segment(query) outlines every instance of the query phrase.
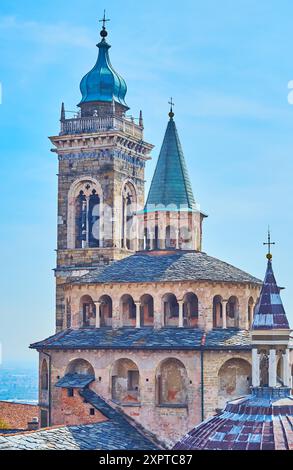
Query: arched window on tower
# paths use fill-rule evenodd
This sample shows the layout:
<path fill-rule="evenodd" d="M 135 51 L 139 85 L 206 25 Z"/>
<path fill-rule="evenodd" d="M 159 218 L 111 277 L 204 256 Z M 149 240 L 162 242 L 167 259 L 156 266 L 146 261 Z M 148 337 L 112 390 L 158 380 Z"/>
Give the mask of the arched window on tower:
<path fill-rule="evenodd" d="M 92 299 L 89 295 L 83 295 L 80 301 L 81 323 L 82 327 L 95 327 L 96 323 L 96 307 Z"/>
<path fill-rule="evenodd" d="M 166 248 L 176 249 L 176 228 L 173 226 L 168 225 L 166 228 L 166 232 L 165 243 Z"/>
<path fill-rule="evenodd" d="M 122 211 L 121 218 L 122 216 L 121 233 L 121 247 L 126 248 L 130 250 L 136 250 L 136 245 L 137 239 L 135 215 L 137 207 L 137 201 L 135 189 L 133 185 L 129 182 L 124 185 L 122 193 Z"/>
<path fill-rule="evenodd" d="M 47 391 L 49 387 L 49 377 L 48 370 L 47 361 L 44 359 L 42 363 L 41 372 L 41 390 L 43 391 Z"/>
<path fill-rule="evenodd" d="M 155 225 L 154 238 L 154 249 L 158 249 L 160 248 L 159 235 L 159 229 L 158 225 Z"/>
<path fill-rule="evenodd" d="M 86 197 L 83 192 L 82 189 L 76 199 L 76 216 L 75 220 L 76 224 L 76 236 L 75 247 L 78 248 L 82 248 L 85 246 L 86 240 L 86 230 L 87 208 L 87 204 Z"/>
<path fill-rule="evenodd" d="M 101 233 L 101 198 L 98 194 L 98 183 L 91 181 L 82 181 L 74 184 L 70 191 L 68 198 L 69 202 L 68 211 L 68 241 L 68 246 L 71 248 L 96 248 L 102 246 Z M 73 212 L 73 206 L 75 210 Z"/>
<path fill-rule="evenodd" d="M 223 315 L 222 298 L 220 295 L 216 295 L 213 300 L 213 328 L 218 328 L 223 327 Z"/>
<path fill-rule="evenodd" d="M 100 199 L 96 192 L 94 188 L 89 198 L 88 222 L 88 228 L 89 236 L 88 234 L 89 242 L 89 247 L 100 247 Z"/>
<path fill-rule="evenodd" d="M 236 296 L 231 296 L 228 301 L 226 306 L 227 322 L 227 327 L 233 328 L 233 327 L 237 328 L 239 323 L 239 304 L 238 300 Z"/>
<path fill-rule="evenodd" d="M 176 296 L 172 293 L 168 293 L 164 295 L 162 299 L 164 316 L 164 325 L 167 326 L 178 326 L 179 322 L 179 305 Z"/>
<path fill-rule="evenodd" d="M 183 407 L 187 406 L 188 398 L 188 378 L 186 368 L 182 362 L 175 358 L 169 358 L 162 361 L 159 366 L 156 373 L 156 400 L 158 405 L 162 406 Z"/>
<path fill-rule="evenodd" d="M 198 300 L 197 296 L 193 293 L 189 292 L 184 296 L 183 301 L 183 322 L 184 326 L 189 327 L 197 327 L 198 325 Z"/>

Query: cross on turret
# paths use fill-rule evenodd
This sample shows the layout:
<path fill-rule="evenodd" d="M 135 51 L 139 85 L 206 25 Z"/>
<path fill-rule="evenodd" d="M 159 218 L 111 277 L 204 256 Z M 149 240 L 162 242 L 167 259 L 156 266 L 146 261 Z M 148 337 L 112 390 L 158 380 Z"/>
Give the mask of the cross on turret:
<path fill-rule="evenodd" d="M 105 26 L 106 22 L 110 21 L 110 19 L 106 19 L 105 11 L 107 10 L 104 10 L 104 14 L 102 19 L 101 19 L 98 21 L 103 23 L 103 29 L 105 29 Z"/>
<path fill-rule="evenodd" d="M 268 228 L 268 240 L 267 242 L 263 242 L 263 246 L 264 245 L 268 246 L 268 252 L 267 257 L 270 261 L 272 259 L 271 248 L 272 245 L 276 245 L 274 244 L 276 243 L 271 241 L 271 237 L 270 228 Z"/>
<path fill-rule="evenodd" d="M 176 104 L 173 101 L 172 97 L 171 97 L 169 102 L 167 103 L 170 104 L 170 108 L 169 117 L 172 118 L 174 117 L 173 106 Z"/>

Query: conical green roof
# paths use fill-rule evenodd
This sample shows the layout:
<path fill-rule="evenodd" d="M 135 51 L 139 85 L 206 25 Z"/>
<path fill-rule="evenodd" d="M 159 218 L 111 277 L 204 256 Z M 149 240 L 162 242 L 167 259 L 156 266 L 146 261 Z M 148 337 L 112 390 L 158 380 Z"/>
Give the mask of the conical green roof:
<path fill-rule="evenodd" d="M 171 115 L 167 127 L 154 174 L 151 184 L 145 208 L 145 210 L 150 210 L 155 206 L 160 205 L 165 207 L 173 205 L 179 209 L 195 211 L 196 205 L 181 145 L 175 123 Z"/>

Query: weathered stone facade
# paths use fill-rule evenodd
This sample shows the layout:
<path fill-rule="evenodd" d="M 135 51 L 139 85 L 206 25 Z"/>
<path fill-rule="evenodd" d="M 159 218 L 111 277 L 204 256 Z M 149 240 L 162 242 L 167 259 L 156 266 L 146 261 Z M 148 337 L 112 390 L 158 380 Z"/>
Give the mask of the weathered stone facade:
<path fill-rule="evenodd" d="M 80 115 L 68 120 L 62 105 L 60 134 L 50 138 L 59 159 L 58 182 L 58 231 L 56 281 L 56 335 L 32 346 L 40 352 L 40 426 L 94 423 L 103 418 L 79 394 L 80 387 L 89 388 L 113 406 L 122 408 L 125 413 L 170 446 L 202 420 L 216 413 L 228 400 L 247 393 L 251 384 L 251 354 L 248 332 L 253 320 L 253 311 L 258 299 L 261 285 L 259 280 L 202 252 L 202 222 L 204 217 L 194 199 L 181 146 L 171 110 L 160 158 L 160 167 L 152 184 L 151 204 L 164 202 L 165 208 L 147 210 L 144 204 L 144 169 L 153 146 L 144 141 L 142 114 L 137 123 L 124 115 L 128 108 L 124 103 L 126 88 L 125 82 L 112 81 L 112 101 L 100 101 L 102 87 L 97 86 L 95 72 L 91 71 L 91 86 L 87 85 L 88 75 L 83 81 L 83 99 Z M 74 387 L 61 382 L 72 374 L 76 380 Z M 98 98 L 90 100 L 92 89 L 96 90 Z M 104 30 L 100 50 L 106 47 Z M 84 378 L 89 376 L 89 382 L 84 385 Z M 186 202 L 184 211 L 180 206 Z"/>

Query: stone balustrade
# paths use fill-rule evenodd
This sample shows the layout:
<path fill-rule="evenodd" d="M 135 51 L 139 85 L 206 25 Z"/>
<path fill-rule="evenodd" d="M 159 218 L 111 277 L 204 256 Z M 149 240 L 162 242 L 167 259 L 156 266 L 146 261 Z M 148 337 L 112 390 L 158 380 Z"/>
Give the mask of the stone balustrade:
<path fill-rule="evenodd" d="M 121 131 L 128 135 L 143 140 L 143 129 L 132 121 L 125 118 L 121 118 L 116 116 L 96 117 L 94 116 L 92 117 L 80 117 L 68 119 L 61 121 L 61 128 L 60 135 L 66 135 L 97 132 L 101 131 L 116 130 Z"/>

